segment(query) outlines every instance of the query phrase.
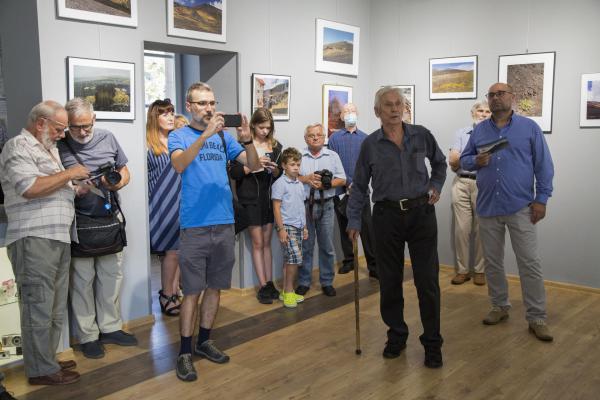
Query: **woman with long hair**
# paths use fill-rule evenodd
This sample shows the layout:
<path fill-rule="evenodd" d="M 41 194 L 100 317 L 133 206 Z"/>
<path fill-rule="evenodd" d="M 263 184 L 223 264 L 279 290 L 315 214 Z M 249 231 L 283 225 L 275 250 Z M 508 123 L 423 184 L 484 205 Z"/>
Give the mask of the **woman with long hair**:
<path fill-rule="evenodd" d="M 231 177 L 236 181 L 236 191 L 238 203 L 238 209 L 236 213 L 236 225 L 248 226 L 249 231 L 252 242 L 252 261 L 261 287 L 257 295 L 259 302 L 265 304 L 270 304 L 280 296 L 272 280 L 272 260 L 271 241 L 274 218 L 271 199 L 271 187 L 274 181 L 281 175 L 280 158 L 283 146 L 274 137 L 274 122 L 271 112 L 265 108 L 258 108 L 252 115 L 250 122 L 254 145 L 258 153 L 262 168 L 253 172 L 248 168 L 237 162 L 232 163 L 230 173 Z"/>
<path fill-rule="evenodd" d="M 169 99 L 153 101 L 148 110 L 146 129 L 148 179 L 149 185 L 149 217 L 151 252 L 159 256 L 161 263 L 161 289 L 158 293 L 162 313 L 169 316 L 178 316 L 180 311 L 179 284 L 178 249 L 179 243 L 179 205 L 181 186 L 181 178 L 172 167 L 168 151 L 168 136 L 174 127 L 174 108 Z"/>

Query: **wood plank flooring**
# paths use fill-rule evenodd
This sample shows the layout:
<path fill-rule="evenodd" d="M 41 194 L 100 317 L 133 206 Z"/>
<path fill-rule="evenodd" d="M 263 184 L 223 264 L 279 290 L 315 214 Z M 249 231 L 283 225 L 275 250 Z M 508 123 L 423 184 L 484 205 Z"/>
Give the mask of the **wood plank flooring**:
<path fill-rule="evenodd" d="M 361 270 L 361 322 L 362 356 L 354 355 L 354 315 L 352 274 L 336 276 L 337 298 L 325 298 L 316 287 L 311 290 L 307 301 L 296 310 L 283 309 L 280 302 L 267 306 L 259 304 L 253 296 L 224 295 L 213 336 L 232 358 L 228 364 L 217 365 L 201 359 L 195 362 L 200 378 L 195 383 L 183 383 L 176 378 L 173 368 L 179 340 L 177 319 L 158 316 L 155 325 L 134 329 L 140 340 L 140 346 L 135 348 L 107 347 L 107 356 L 101 360 L 87 360 L 77 351 L 74 355 L 83 380 L 78 384 L 61 387 L 35 387 L 27 385 L 20 367 L 7 372 L 6 386 L 20 399 L 241 399 L 426 399 L 431 400 L 478 399 L 600 399 L 600 295 L 561 288 L 547 287 L 549 322 L 556 341 L 543 344 L 528 333 L 518 282 L 509 282 L 513 307 L 507 322 L 494 326 L 484 326 L 481 322 L 489 307 L 486 287 L 478 287 L 469 282 L 460 286 L 450 285 L 451 271 L 444 270 L 439 274 L 442 291 L 442 323 L 444 367 L 436 371 L 423 367 L 423 350 L 418 340 L 421 330 L 416 293 L 411 281 L 405 283 L 405 316 L 411 332 L 406 350 L 395 360 L 385 360 L 381 356 L 387 330 L 379 315 L 379 299 L 377 282 L 367 279 L 365 271 Z M 408 266 L 405 279 L 412 278 Z"/>

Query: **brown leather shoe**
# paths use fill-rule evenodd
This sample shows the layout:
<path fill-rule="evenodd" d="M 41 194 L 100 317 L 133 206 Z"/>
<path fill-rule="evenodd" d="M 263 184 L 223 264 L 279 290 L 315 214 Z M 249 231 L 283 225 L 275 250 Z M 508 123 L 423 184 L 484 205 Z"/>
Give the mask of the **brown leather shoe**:
<path fill-rule="evenodd" d="M 73 360 L 68 360 L 64 361 L 58 361 L 58 363 L 61 368 L 61 370 L 70 370 L 76 368 L 77 365 L 75 361 Z"/>
<path fill-rule="evenodd" d="M 34 377 L 30 377 L 28 380 L 30 385 L 64 385 L 74 383 L 80 380 L 80 374 L 75 371 L 67 371 L 61 370 L 56 373 L 50 375 Z"/>
<path fill-rule="evenodd" d="M 548 342 L 553 341 L 553 337 L 550 333 L 549 329 L 545 321 L 541 320 L 537 320 L 529 323 L 529 332 L 534 334 L 539 340 Z"/>
<path fill-rule="evenodd" d="M 486 284 L 485 274 L 483 273 L 475 273 L 473 277 L 474 284 L 477 285 L 482 286 Z"/>
<path fill-rule="evenodd" d="M 451 283 L 455 285 L 459 285 L 462 284 L 471 279 L 469 275 L 470 274 L 456 274 L 454 278 L 451 281 Z"/>

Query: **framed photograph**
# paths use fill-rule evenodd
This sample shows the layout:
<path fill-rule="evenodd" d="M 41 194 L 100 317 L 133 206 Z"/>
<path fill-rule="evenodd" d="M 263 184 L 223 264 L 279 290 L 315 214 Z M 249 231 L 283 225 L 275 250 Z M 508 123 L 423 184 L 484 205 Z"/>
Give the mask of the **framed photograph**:
<path fill-rule="evenodd" d="M 545 53 L 535 53 L 499 56 L 499 64 L 498 81 L 506 83 L 512 86 L 515 96 L 515 112 L 534 120 L 544 132 L 551 132 L 552 124 L 552 111 L 555 57 L 555 51 Z"/>
<path fill-rule="evenodd" d="M 333 73 L 354 76 L 358 76 L 359 48 L 360 28 L 358 27 L 321 19 L 316 19 L 316 71 Z"/>
<path fill-rule="evenodd" d="M 429 60 L 430 77 L 429 81 L 430 83 L 429 96 L 430 100 L 447 99 L 477 99 L 477 55 L 472 56 L 443 58 L 434 58 Z"/>
<path fill-rule="evenodd" d="M 195 39 L 219 42 L 226 42 L 226 6 L 227 0 L 167 0 L 167 35 Z"/>
<path fill-rule="evenodd" d="M 405 108 L 403 118 L 404 123 L 414 124 L 415 118 L 415 108 L 414 104 L 415 92 L 415 85 L 390 85 L 393 87 L 400 89 L 405 99 Z"/>
<path fill-rule="evenodd" d="M 91 59 L 67 57 L 68 80 L 68 99 L 75 97 L 86 98 L 93 104 L 97 119 L 126 120 L 135 120 L 135 96 L 134 63 L 130 63 Z"/>
<path fill-rule="evenodd" d="M 282 121 L 290 119 L 290 89 L 291 77 L 283 75 L 273 75 L 252 73 L 252 113 L 258 108 L 263 107 L 269 109 L 273 115 L 273 119 Z"/>
<path fill-rule="evenodd" d="M 593 73 L 589 74 L 583 74 L 581 80 L 581 97 L 580 120 L 580 127 L 600 127 L 600 73 Z"/>
<path fill-rule="evenodd" d="M 344 128 L 344 122 L 339 118 L 344 105 L 352 102 L 352 87 L 347 86 L 324 84 L 323 87 L 322 99 L 323 103 L 322 116 L 322 123 L 326 130 L 326 140 L 337 130 Z"/>
<path fill-rule="evenodd" d="M 138 0 L 57 0 L 58 17 L 110 24 L 137 27 L 138 21 Z"/>

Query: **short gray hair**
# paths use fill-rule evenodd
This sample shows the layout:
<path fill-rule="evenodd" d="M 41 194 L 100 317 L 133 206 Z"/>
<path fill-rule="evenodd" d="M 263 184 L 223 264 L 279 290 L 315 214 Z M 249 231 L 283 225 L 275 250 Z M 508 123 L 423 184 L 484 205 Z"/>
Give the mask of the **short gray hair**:
<path fill-rule="evenodd" d="M 485 107 L 489 109 L 489 106 L 487 101 L 485 100 L 480 100 L 482 101 L 478 101 L 472 106 L 471 111 L 472 113 L 476 111 L 479 107 Z"/>
<path fill-rule="evenodd" d="M 203 82 L 195 82 L 187 89 L 186 96 L 186 101 L 191 101 L 192 99 L 192 93 L 195 91 L 206 91 L 213 92 L 213 89 L 207 84 Z"/>
<path fill-rule="evenodd" d="M 390 92 L 396 92 L 399 96 L 404 106 L 406 104 L 406 100 L 400 88 L 391 86 L 384 86 L 377 91 L 375 95 L 374 104 L 374 108 L 378 110 L 380 110 L 382 98 L 384 95 Z"/>
<path fill-rule="evenodd" d="M 305 129 L 304 136 L 306 136 L 307 135 L 309 130 L 316 127 L 319 127 L 323 135 L 325 134 L 325 130 L 323 125 L 321 123 L 317 122 L 315 123 L 309 124 Z"/>
<path fill-rule="evenodd" d="M 70 100 L 65 104 L 65 108 L 68 114 L 69 118 L 73 117 L 77 117 L 88 113 L 92 115 L 94 114 L 93 104 L 87 100 L 83 98 L 78 97 L 74 97 L 74 98 Z"/>
<path fill-rule="evenodd" d="M 48 100 L 37 104 L 31 110 L 28 115 L 27 122 L 27 126 L 32 126 L 41 118 L 53 119 L 53 117 L 60 111 L 65 109 L 60 103 L 52 100 Z"/>

